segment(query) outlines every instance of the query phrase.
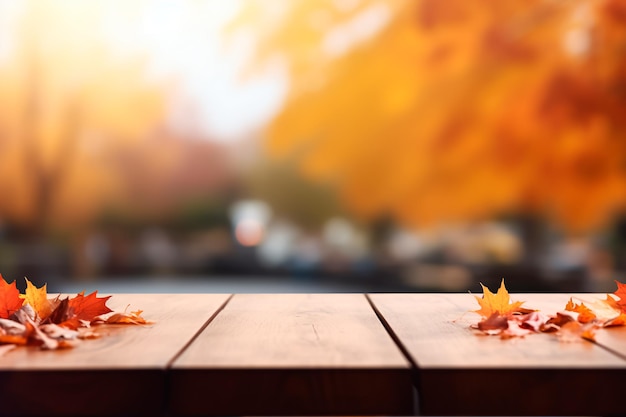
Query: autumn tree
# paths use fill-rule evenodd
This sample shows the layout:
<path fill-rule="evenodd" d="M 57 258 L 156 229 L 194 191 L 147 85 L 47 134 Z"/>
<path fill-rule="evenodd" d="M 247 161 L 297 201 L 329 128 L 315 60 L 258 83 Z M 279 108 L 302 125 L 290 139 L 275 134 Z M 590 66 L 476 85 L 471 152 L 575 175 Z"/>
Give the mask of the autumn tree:
<path fill-rule="evenodd" d="M 139 59 L 123 60 L 116 58 L 96 30 L 99 17 L 97 4 L 72 3 L 72 9 L 47 1 L 32 1 L 23 4 L 19 20 L 11 39 L 14 51 L 6 61 L 0 63 L 0 191 L 0 213 L 6 223 L 19 224 L 28 236 L 41 237 L 54 225 L 79 225 L 90 219 L 123 188 L 123 179 L 115 176 L 108 156 L 141 142 L 164 117 L 164 90 L 145 81 L 145 64 Z"/>
<path fill-rule="evenodd" d="M 347 204 L 357 213 L 367 218 L 389 213 L 404 224 L 416 226 L 490 218 L 502 214 L 530 214 L 547 218 L 571 231 L 589 230 L 604 225 L 626 205 L 626 142 L 623 137 L 623 121 L 626 116 L 625 72 L 626 66 L 626 5 L 620 0 L 581 1 L 575 2 L 539 0 L 526 1 L 402 0 L 332 1 L 292 1 L 280 8 L 261 2 L 250 2 L 231 27 L 231 33 L 242 34 L 258 31 L 262 34 L 254 65 L 282 58 L 291 74 L 291 92 L 283 109 L 268 129 L 267 147 L 272 156 L 298 159 L 301 169 L 312 178 L 333 183 Z"/>

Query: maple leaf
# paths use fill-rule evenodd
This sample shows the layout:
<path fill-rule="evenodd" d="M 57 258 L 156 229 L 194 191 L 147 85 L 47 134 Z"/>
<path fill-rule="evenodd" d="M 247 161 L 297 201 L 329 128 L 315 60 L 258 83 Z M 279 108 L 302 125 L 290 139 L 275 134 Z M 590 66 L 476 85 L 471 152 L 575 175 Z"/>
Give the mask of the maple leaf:
<path fill-rule="evenodd" d="M 527 328 L 522 326 L 519 320 L 515 319 L 511 319 L 508 321 L 509 327 L 501 333 L 501 339 L 508 339 L 516 337 L 523 337 L 533 332 L 533 330 Z M 517 316 L 512 316 L 515 317 Z"/>
<path fill-rule="evenodd" d="M 477 326 L 479 330 L 487 334 L 498 334 L 504 330 L 508 329 L 509 325 L 508 320 L 506 316 L 499 315 L 498 313 L 494 313 L 488 318 L 479 322 Z"/>
<path fill-rule="evenodd" d="M 620 306 L 618 304 L 617 300 L 613 297 L 611 295 L 607 294 L 606 299 L 600 301 L 606 303 L 609 307 L 619 311 L 620 310 Z"/>
<path fill-rule="evenodd" d="M 47 284 L 45 284 L 40 288 L 36 288 L 27 278 L 26 280 L 27 287 L 24 295 L 20 295 L 24 300 L 24 304 L 30 305 L 41 319 L 44 320 L 53 312 L 53 304 L 47 297 Z"/>
<path fill-rule="evenodd" d="M 75 297 L 69 300 L 68 304 L 68 308 L 73 310 L 73 315 L 69 316 L 82 320 L 91 321 L 101 315 L 113 312 L 110 308 L 106 306 L 106 302 L 112 296 L 102 297 L 97 297 L 97 291 L 85 296 L 83 291 L 75 296 Z"/>
<path fill-rule="evenodd" d="M 595 341 L 595 334 L 597 327 L 593 325 L 589 324 L 582 324 L 573 320 L 562 325 L 557 335 L 560 341 L 565 342 L 575 342 L 580 340 L 580 338 L 591 341 Z"/>
<path fill-rule="evenodd" d="M 13 320 L 5 319 L 0 319 L 0 334 L 18 335 L 24 333 L 25 327 L 23 324 Z"/>
<path fill-rule="evenodd" d="M 57 340 L 72 340 L 78 338 L 78 331 L 65 328 L 53 323 L 48 324 L 40 325 L 40 330 L 47 335 L 47 336 Z"/>
<path fill-rule="evenodd" d="M 583 303 L 579 304 L 574 303 L 571 297 L 566 305 L 565 310 L 579 313 L 577 319 L 581 323 L 588 323 L 593 321 L 597 318 L 596 314 Z"/>
<path fill-rule="evenodd" d="M 58 324 L 63 322 L 69 319 L 70 317 L 69 307 L 69 303 L 68 298 L 64 298 L 66 299 L 61 300 L 56 307 L 51 313 L 45 321 L 48 322 Z"/>
<path fill-rule="evenodd" d="M 21 308 L 23 301 L 20 297 L 16 285 L 15 280 L 10 284 L 5 281 L 0 274 L 0 318 L 8 318 L 14 313 Z"/>
<path fill-rule="evenodd" d="M 574 315 L 568 312 L 557 312 L 555 316 L 552 317 L 540 326 L 540 331 L 547 333 L 557 332 L 565 325 L 570 322 L 576 322 Z"/>
<path fill-rule="evenodd" d="M 507 315 L 522 311 L 521 306 L 524 302 L 511 302 L 509 294 L 505 287 L 504 280 L 502 280 L 500 287 L 495 295 L 485 286 L 481 284 L 483 291 L 483 297 L 475 296 L 476 299 L 481 307 L 481 309 L 473 311 L 486 318 L 490 317 L 494 314 L 503 315 Z"/>
<path fill-rule="evenodd" d="M 626 313 L 626 284 L 621 283 L 617 281 L 615 281 L 617 285 L 618 289 L 615 291 L 614 295 L 619 296 L 619 300 L 615 300 L 617 305 L 621 310 L 621 311 Z"/>
<path fill-rule="evenodd" d="M 519 317 L 518 321 L 521 328 L 534 331 L 539 332 L 546 323 L 549 318 L 539 312 L 535 311 L 528 314 L 522 315 L 524 316 Z"/>
<path fill-rule="evenodd" d="M 138 310 L 130 313 L 116 313 L 107 318 L 104 322 L 108 324 L 148 324 L 151 323 L 147 321 L 140 315 L 144 312 L 142 310 Z"/>

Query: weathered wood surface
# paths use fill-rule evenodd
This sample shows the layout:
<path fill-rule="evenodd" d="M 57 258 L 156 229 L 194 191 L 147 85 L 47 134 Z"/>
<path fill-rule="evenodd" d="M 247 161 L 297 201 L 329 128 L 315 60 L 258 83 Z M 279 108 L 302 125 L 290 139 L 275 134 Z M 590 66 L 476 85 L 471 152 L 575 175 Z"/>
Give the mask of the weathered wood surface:
<path fill-rule="evenodd" d="M 478 309 L 475 299 L 470 294 L 371 294 L 369 298 L 392 332 L 406 351 L 417 368 L 415 374 L 421 414 L 428 415 L 620 415 L 626 411 L 623 401 L 623 389 L 626 378 L 626 360 L 596 344 L 582 340 L 574 343 L 563 343 L 550 334 L 533 334 L 521 339 L 502 340 L 498 337 L 477 335 L 469 328 L 470 324 L 478 321 L 478 315 L 466 311 Z M 511 296 L 515 300 L 526 300 L 525 306 L 547 312 L 561 311 L 570 297 L 563 294 L 524 294 Z M 599 339 L 600 343 L 608 343 L 623 349 L 626 328 L 608 330 Z"/>
<path fill-rule="evenodd" d="M 100 339 L 82 341 L 75 349 L 55 351 L 44 351 L 37 348 L 23 348 L 15 349 L 0 357 L 0 415 L 120 415 L 158 415 L 165 408 L 166 388 L 166 367 L 226 301 L 230 295 L 203 294 L 199 295 L 136 294 L 128 295 L 113 295 L 107 304 L 113 309 L 123 311 L 130 303 L 130 309 L 144 309 L 143 317 L 156 323 L 143 326 L 117 325 L 96 326 L 95 330 L 103 335 Z"/>
<path fill-rule="evenodd" d="M 260 294 L 256 295 L 235 295 L 223 310 L 184 353 L 174 362 L 171 374 L 171 411 L 176 414 L 248 415 L 375 414 L 411 414 L 412 408 L 410 369 L 409 364 L 387 333 L 362 294 Z"/>

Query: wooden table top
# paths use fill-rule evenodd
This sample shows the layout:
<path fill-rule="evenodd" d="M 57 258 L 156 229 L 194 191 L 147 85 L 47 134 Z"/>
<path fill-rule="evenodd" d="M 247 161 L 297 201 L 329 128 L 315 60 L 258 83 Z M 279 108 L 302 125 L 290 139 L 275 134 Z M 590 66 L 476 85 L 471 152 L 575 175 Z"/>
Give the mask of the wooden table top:
<path fill-rule="evenodd" d="M 123 310 L 130 304 L 131 308 L 140 308 L 145 311 L 144 315 L 156 323 L 143 326 L 131 326 L 119 325 L 99 327 L 97 331 L 103 333 L 103 338 L 85 341 L 72 350 L 45 351 L 35 347 L 17 348 L 0 357 L 0 415 L 116 415 L 124 411 L 130 415 L 143 414 L 158 415 L 166 406 L 166 372 L 171 362 L 186 346 L 212 316 L 228 299 L 229 295 L 195 294 L 179 297 L 162 294 L 138 295 L 116 294 L 107 303 L 113 310 Z"/>
<path fill-rule="evenodd" d="M 476 335 L 468 326 L 478 321 L 478 316 L 467 311 L 476 309 L 476 300 L 469 294 L 179 294 L 116 294 L 108 302 L 113 309 L 142 308 L 145 317 L 156 323 L 145 326 L 107 326 L 101 329 L 107 336 L 84 342 L 72 350 L 44 351 L 34 348 L 18 348 L 0 357 L 0 415 L 359 415 L 410 415 L 416 412 L 429 415 L 617 415 L 626 413 L 626 406 L 620 405 L 626 374 L 626 327 L 600 330 L 594 343 L 586 341 L 563 343 L 550 334 L 535 334 L 511 340 Z M 550 313 L 562 310 L 570 295 L 564 294 L 523 294 L 511 298 L 526 301 L 525 306 Z M 605 295 L 577 294 L 580 299 L 592 300 Z"/>
<path fill-rule="evenodd" d="M 469 294 L 374 294 L 368 296 L 390 331 L 411 359 L 415 370 L 420 412 L 429 415 L 618 415 L 626 413 L 622 396 L 626 374 L 626 357 L 615 353 L 626 348 L 626 328 L 607 328 L 598 332 L 597 344 L 582 339 L 569 343 L 561 342 L 552 334 L 532 334 L 522 338 L 502 340 L 498 337 L 477 335 L 469 326 L 478 321 L 476 314 L 463 312 L 477 309 L 476 301 Z M 524 294 L 511 296 L 515 300 L 525 300 L 524 306 L 547 313 L 562 311 L 570 296 L 565 294 Z M 578 294 L 574 296 L 590 300 L 604 297 L 600 295 Z"/>

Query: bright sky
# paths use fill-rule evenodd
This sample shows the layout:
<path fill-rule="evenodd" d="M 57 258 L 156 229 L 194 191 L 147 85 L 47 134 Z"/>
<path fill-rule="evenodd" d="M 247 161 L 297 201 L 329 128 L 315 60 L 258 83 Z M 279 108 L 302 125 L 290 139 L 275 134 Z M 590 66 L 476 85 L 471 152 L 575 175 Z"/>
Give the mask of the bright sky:
<path fill-rule="evenodd" d="M 149 51 L 152 76 L 159 78 L 172 76 L 180 81 L 182 90 L 180 99 L 189 104 L 189 98 L 194 103 L 192 108 L 175 101 L 174 122 L 184 126 L 189 120 L 218 140 L 237 138 L 262 125 L 279 110 L 287 90 L 287 74 L 278 67 L 262 69 L 255 78 L 244 82 L 237 78 L 248 62 L 254 48 L 253 39 L 234 40 L 226 44 L 222 30 L 240 7 L 241 0 L 235 1 L 212 0 L 199 2 L 186 1 L 150 0 L 147 7 L 141 7 L 139 16 L 120 15 L 119 8 L 111 8 L 110 14 L 103 20 L 106 35 L 120 52 L 139 53 Z"/>
<path fill-rule="evenodd" d="M 241 74 L 246 70 L 256 46 L 253 32 L 246 36 L 243 31 L 227 40 L 222 29 L 234 17 L 246 0 L 198 0 L 194 1 L 154 0 L 32 0 L 38 5 L 45 4 L 54 11 L 56 16 L 62 16 L 63 25 L 75 27 L 77 37 L 83 36 L 87 39 L 101 38 L 121 60 L 146 56 L 149 65 L 148 78 L 158 83 L 173 82 L 178 87 L 171 103 L 171 121 L 178 129 L 207 134 L 211 139 L 223 141 L 240 138 L 260 128 L 279 111 L 287 94 L 288 78 L 286 67 L 279 61 L 270 63 L 264 68 L 257 68 L 253 78 L 242 78 Z M 373 36 L 388 22 L 390 15 L 388 7 L 382 4 L 375 4 L 355 18 L 329 32 L 321 47 L 331 56 L 342 55 L 354 44 Z M 0 0 L 0 65 L 14 53 L 19 17 L 28 2 L 21 0 Z M 86 32 L 92 28 L 79 20 L 87 14 L 96 15 L 92 34 Z M 352 7 L 360 0 L 350 0 L 346 7 Z M 340 5 L 347 2 L 337 0 Z M 42 27 L 42 36 L 46 36 Z"/>

